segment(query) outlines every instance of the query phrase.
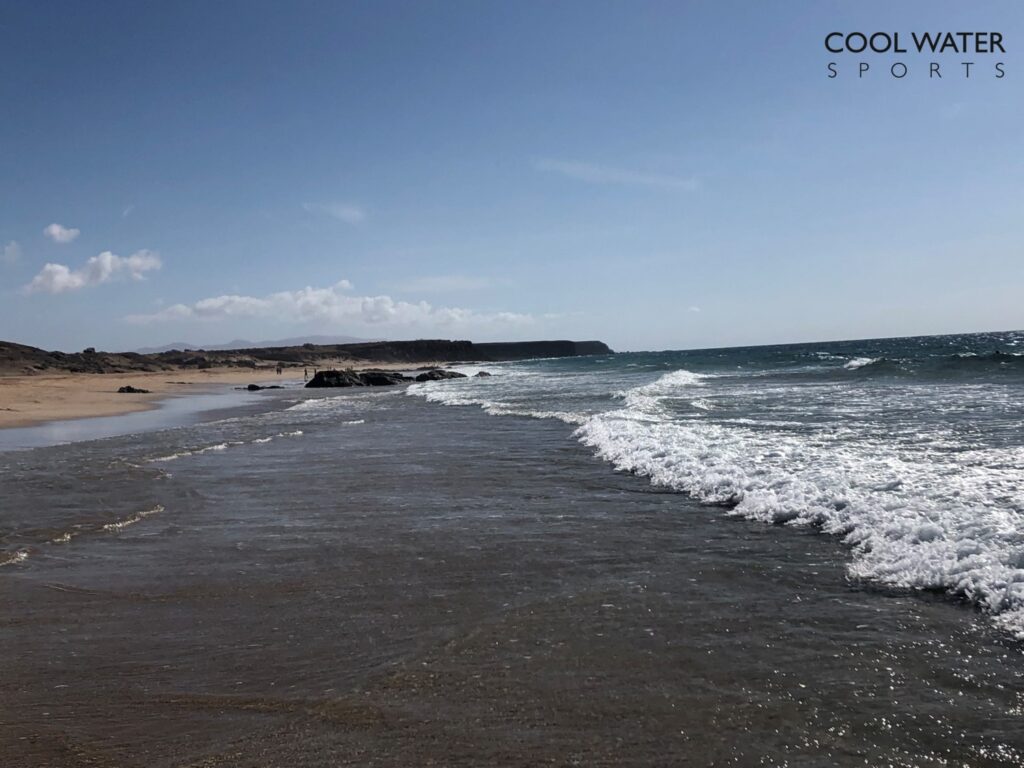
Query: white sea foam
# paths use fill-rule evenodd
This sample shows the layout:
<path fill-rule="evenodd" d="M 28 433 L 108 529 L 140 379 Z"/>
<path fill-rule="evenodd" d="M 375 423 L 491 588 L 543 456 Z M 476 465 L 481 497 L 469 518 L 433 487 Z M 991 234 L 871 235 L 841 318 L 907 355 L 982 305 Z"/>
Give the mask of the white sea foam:
<path fill-rule="evenodd" d="M 171 454 L 150 459 L 149 462 L 167 462 L 190 456 L 195 456 L 213 452 L 221 452 L 236 446 L 244 445 L 245 441 L 233 440 L 189 450 L 185 450 Z M 256 438 L 250 441 L 253 444 L 266 444 L 278 438 L 303 436 L 302 429 L 288 432 L 282 432 L 275 435 Z"/>
<path fill-rule="evenodd" d="M 531 392 L 530 383 L 523 380 L 533 377 L 518 371 L 509 373 L 509 378 L 516 379 L 511 382 L 501 382 L 492 377 L 467 382 L 462 380 L 444 380 L 412 384 L 407 390 L 408 395 L 422 397 L 428 401 L 450 406 L 478 406 L 491 416 L 520 416 L 540 419 L 553 418 L 569 424 L 579 425 L 585 422 L 587 414 L 573 411 L 537 408 L 534 398 L 518 399 L 514 393 Z"/>
<path fill-rule="evenodd" d="M 658 410 L 664 401 L 679 398 L 691 398 L 695 388 L 704 386 L 705 380 L 711 377 L 683 369 L 679 369 L 662 375 L 652 383 L 632 388 L 617 394 L 618 398 L 624 400 L 627 407 L 637 409 L 646 413 Z"/>
<path fill-rule="evenodd" d="M 440 381 L 409 387 L 408 394 L 446 405 L 477 405 L 490 414 L 556 418 L 579 425 L 576 437 L 617 468 L 648 477 L 653 483 L 684 492 L 703 502 L 730 505 L 732 514 L 766 522 L 819 527 L 824 532 L 842 537 L 851 548 L 850 577 L 907 588 L 941 590 L 966 598 L 994 616 L 1000 626 L 1024 639 L 1024 445 L 971 443 L 961 429 L 940 419 L 910 418 L 925 407 L 932 414 L 983 414 L 1003 420 L 1020 408 L 1014 390 L 903 387 L 890 389 L 884 396 L 857 388 L 837 391 L 834 383 L 809 384 L 772 383 L 773 371 L 707 376 L 684 370 L 672 371 L 649 383 L 614 392 L 622 372 L 562 374 L 508 370 L 515 382 L 484 379 L 457 388 Z M 843 358 L 849 371 L 880 362 L 882 358 Z M 701 413 L 678 408 L 678 400 Z"/>
<path fill-rule="evenodd" d="M 327 397 L 319 397 L 301 400 L 286 409 L 288 411 L 303 411 L 318 410 L 335 405 L 339 398 Z"/>
<path fill-rule="evenodd" d="M 150 509 L 140 511 L 128 517 L 102 526 L 103 530 L 112 532 L 116 531 L 120 531 L 153 515 L 163 512 L 165 508 L 161 505 L 157 505 Z"/>
<path fill-rule="evenodd" d="M 0 567 L 8 565 L 18 564 L 25 561 L 29 555 L 28 551 L 23 549 L 7 553 L 0 554 Z"/>
<path fill-rule="evenodd" d="M 592 416 L 575 434 L 614 467 L 648 477 L 654 484 L 685 492 L 704 502 L 734 505 L 731 513 L 764 522 L 819 526 L 824 532 L 841 535 L 854 551 L 849 575 L 901 587 L 944 590 L 966 598 L 999 617 L 998 623 L 1024 638 L 1024 487 L 1024 457 L 1019 450 L 991 449 L 972 463 L 956 452 L 894 452 L 884 441 L 850 440 L 847 432 L 796 435 L 735 424 L 639 419 L 632 408 Z"/>
<path fill-rule="evenodd" d="M 216 444 L 196 449 L 183 451 L 163 456 L 150 459 L 151 462 L 166 462 L 193 455 L 199 455 L 211 452 L 218 452 L 226 450 L 233 445 L 241 445 L 242 441 L 231 441 Z"/>
<path fill-rule="evenodd" d="M 294 431 L 277 433 L 277 434 L 260 438 L 252 439 L 251 444 L 265 444 L 271 442 L 276 439 L 302 436 L 304 434 L 302 430 L 296 430 Z"/>

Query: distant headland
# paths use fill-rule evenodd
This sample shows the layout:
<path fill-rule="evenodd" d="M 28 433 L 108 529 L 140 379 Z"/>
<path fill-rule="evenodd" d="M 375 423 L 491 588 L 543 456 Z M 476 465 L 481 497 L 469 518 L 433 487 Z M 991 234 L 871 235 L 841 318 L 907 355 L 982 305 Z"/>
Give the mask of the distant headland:
<path fill-rule="evenodd" d="M 206 350 L 201 349 L 175 350 L 151 353 L 97 351 L 94 347 L 73 353 L 45 350 L 25 345 L 0 341 L 0 375 L 27 375 L 73 373 L 138 373 L 221 368 L 253 369 L 310 367 L 366 363 L 491 362 L 542 358 L 608 354 L 613 351 L 602 341 L 544 340 L 539 341 L 478 343 L 465 340 L 422 339 L 403 341 L 380 341 L 333 344 L 304 344 L 291 346 Z"/>

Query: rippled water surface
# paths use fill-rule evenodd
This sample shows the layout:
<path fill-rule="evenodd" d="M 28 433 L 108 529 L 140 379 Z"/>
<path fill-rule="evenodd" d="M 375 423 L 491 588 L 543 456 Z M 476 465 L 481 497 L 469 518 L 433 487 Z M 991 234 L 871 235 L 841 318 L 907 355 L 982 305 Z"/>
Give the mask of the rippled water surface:
<path fill-rule="evenodd" d="M 262 392 L 242 407 L 168 429 L 0 453 L 0 629 L 7 661 L 0 683 L 0 754 L 13 766 L 457 765 L 1020 765 L 1024 760 L 1024 652 L 1019 644 L 1021 552 L 1021 377 L 1014 334 L 689 353 L 634 354 L 485 366 L 494 375 L 383 390 Z"/>

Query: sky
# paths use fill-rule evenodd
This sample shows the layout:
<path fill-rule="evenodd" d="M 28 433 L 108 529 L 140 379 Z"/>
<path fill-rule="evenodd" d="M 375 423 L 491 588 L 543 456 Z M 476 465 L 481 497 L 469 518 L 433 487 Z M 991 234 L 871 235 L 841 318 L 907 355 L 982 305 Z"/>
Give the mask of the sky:
<path fill-rule="evenodd" d="M 175 342 L 201 344 L 328 334 L 365 338 L 602 339 L 618 350 L 671 349 L 1024 328 L 1024 56 L 1024 6 L 1018 2 L 721 1 L 403 2 L 70 2 L 7 0 L 0 9 L 0 339 L 56 349 L 132 349 Z M 829 31 L 899 32 L 963 31 L 1000 31 L 1006 54 L 830 54 L 823 45 Z M 905 61 L 908 76 L 894 79 L 887 66 Z M 928 78 L 930 61 L 941 63 L 942 79 Z M 970 78 L 961 76 L 963 60 L 976 62 Z"/>

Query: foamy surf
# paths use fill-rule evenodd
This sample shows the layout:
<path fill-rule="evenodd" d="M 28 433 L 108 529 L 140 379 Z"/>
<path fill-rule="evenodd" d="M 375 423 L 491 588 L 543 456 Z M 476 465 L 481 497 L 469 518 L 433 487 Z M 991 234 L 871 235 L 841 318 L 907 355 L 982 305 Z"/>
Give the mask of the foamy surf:
<path fill-rule="evenodd" d="M 1021 451 L 993 451 L 980 462 L 966 465 L 958 454 L 920 455 L 890 452 L 884 444 L 862 441 L 843 434 L 836 438 L 789 435 L 752 426 L 642 419 L 631 408 L 593 416 L 576 433 L 578 438 L 617 469 L 648 477 L 653 484 L 686 493 L 706 503 L 731 505 L 731 513 L 762 522 L 818 526 L 823 532 L 841 536 L 852 549 L 851 577 L 909 589 L 942 590 L 964 598 L 999 618 L 999 625 L 1024 638 L 1024 496 L 1019 481 L 1024 469 Z M 649 413 L 649 403 L 640 401 Z"/>
<path fill-rule="evenodd" d="M 190 456 L 206 454 L 212 452 L 218 452 L 227 450 L 232 445 L 239 445 L 243 443 L 237 441 L 231 442 L 224 442 L 190 450 L 185 450 L 167 455 L 153 458 L 149 461 L 156 462 L 167 462 Z"/>
<path fill-rule="evenodd" d="M 22 549 L 11 552 L 0 554 L 0 567 L 18 564 L 23 562 L 29 558 L 29 551 Z"/>
<path fill-rule="evenodd" d="M 280 438 L 300 437 L 305 433 L 301 429 L 287 432 L 282 432 L 272 435 L 253 439 L 249 441 L 240 441 L 236 440 L 223 442 L 199 448 L 180 451 L 170 454 L 149 459 L 150 462 L 168 462 L 191 456 L 222 452 L 230 448 L 247 444 L 265 444 Z"/>
<path fill-rule="evenodd" d="M 113 532 L 119 532 L 149 517 L 160 513 L 164 511 L 163 505 L 157 505 L 149 509 L 140 511 L 126 518 L 109 523 L 102 526 L 102 531 Z"/>
<path fill-rule="evenodd" d="M 769 523 L 813 527 L 841 538 L 851 550 L 850 578 L 908 589 L 943 591 L 973 603 L 1006 630 L 1024 639 L 1024 447 L 1013 436 L 1021 418 L 1013 367 L 1017 352 L 975 352 L 989 367 L 950 366 L 951 351 L 946 341 L 895 340 L 871 345 L 873 354 L 850 354 L 852 343 L 838 342 L 829 351 L 768 349 L 651 355 L 647 371 L 631 361 L 596 371 L 582 364 L 570 374 L 564 362 L 549 373 L 530 365 L 509 381 L 460 382 L 459 388 L 443 381 L 410 387 L 408 393 L 445 405 L 475 405 L 489 414 L 555 418 L 577 426 L 576 438 L 617 469 L 647 477 L 653 484 L 685 493 L 704 503 L 729 506 L 731 514 Z M 709 369 L 679 367 L 665 373 L 663 359 L 699 359 Z M 894 372 L 897 359 L 900 379 L 870 378 L 869 371 Z M 827 364 L 807 367 L 808 358 Z M 846 379 L 846 371 L 864 374 Z"/>

